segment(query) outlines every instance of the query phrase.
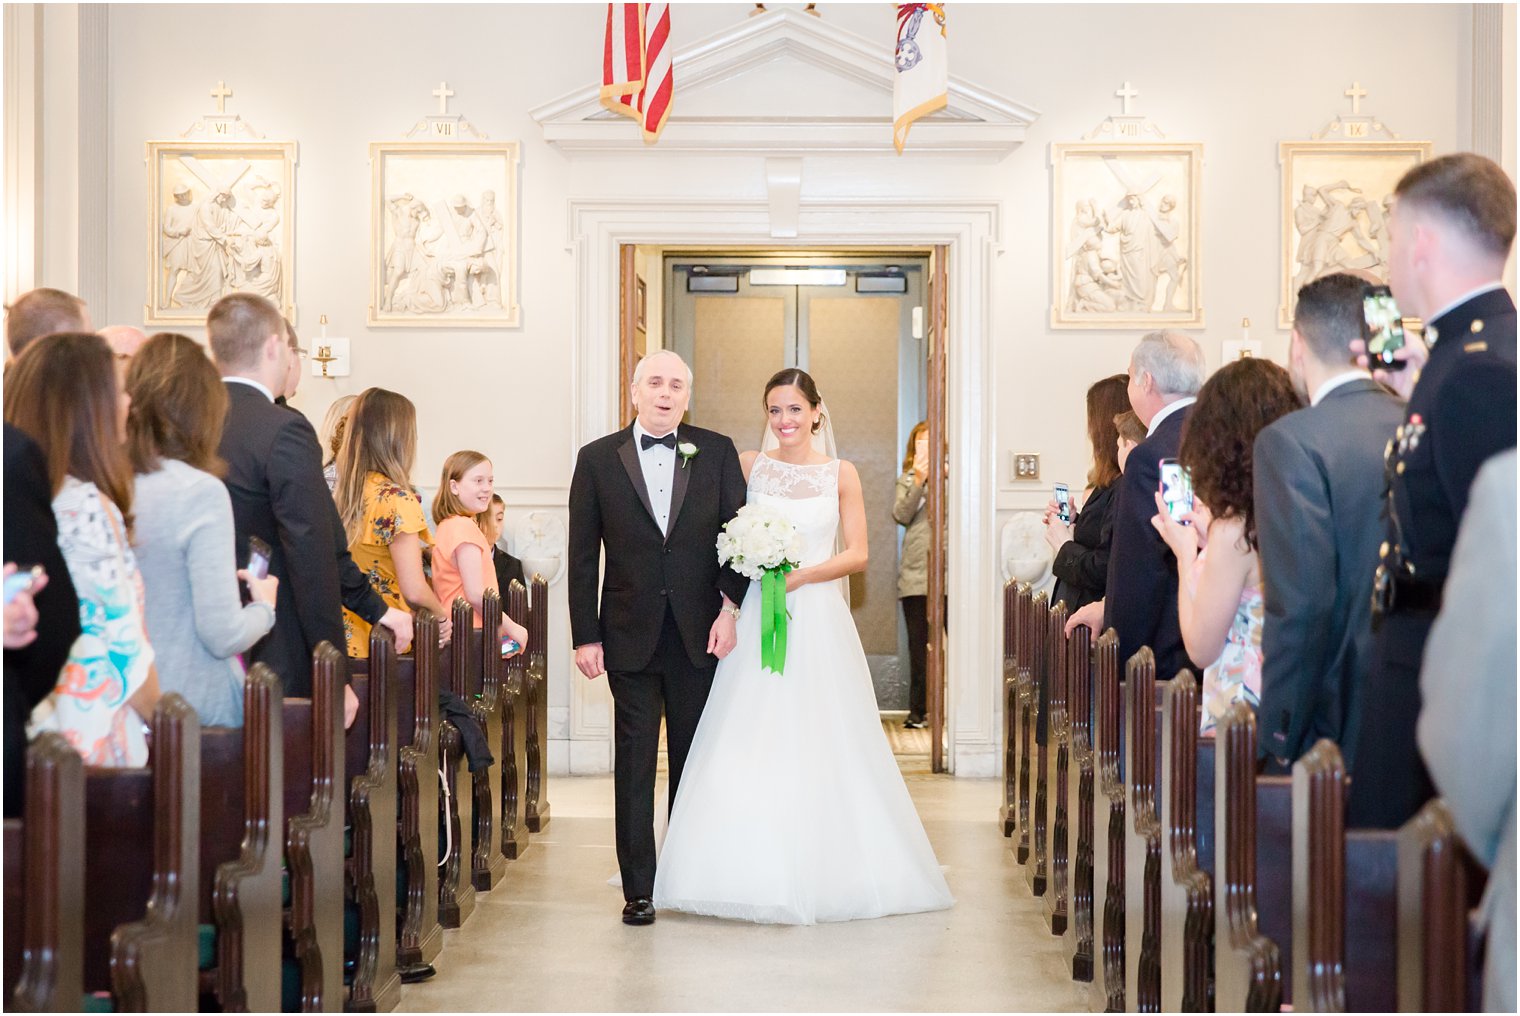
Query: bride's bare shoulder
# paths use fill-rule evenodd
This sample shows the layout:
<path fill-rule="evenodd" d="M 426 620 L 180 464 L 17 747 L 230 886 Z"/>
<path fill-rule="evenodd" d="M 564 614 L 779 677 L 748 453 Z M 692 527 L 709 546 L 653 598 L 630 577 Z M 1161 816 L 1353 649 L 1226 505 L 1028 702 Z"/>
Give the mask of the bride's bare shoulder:
<path fill-rule="evenodd" d="M 844 486 L 848 486 L 859 489 L 861 485 L 858 472 L 853 463 L 841 457 L 838 461 L 838 472 L 840 484 Z"/>
<path fill-rule="evenodd" d="M 739 457 L 743 474 L 747 483 L 749 479 L 752 468 L 759 454 L 758 450 L 747 450 L 740 453 Z"/>

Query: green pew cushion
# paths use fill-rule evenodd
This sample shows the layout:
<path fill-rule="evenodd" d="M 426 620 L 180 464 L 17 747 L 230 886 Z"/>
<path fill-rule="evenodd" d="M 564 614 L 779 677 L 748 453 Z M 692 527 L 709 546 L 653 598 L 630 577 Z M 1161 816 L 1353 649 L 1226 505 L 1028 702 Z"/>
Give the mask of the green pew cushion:
<path fill-rule="evenodd" d="M 217 935 L 215 927 L 209 924 L 199 924 L 198 929 L 198 969 L 202 971 L 213 969 L 216 963 L 216 947 Z"/>

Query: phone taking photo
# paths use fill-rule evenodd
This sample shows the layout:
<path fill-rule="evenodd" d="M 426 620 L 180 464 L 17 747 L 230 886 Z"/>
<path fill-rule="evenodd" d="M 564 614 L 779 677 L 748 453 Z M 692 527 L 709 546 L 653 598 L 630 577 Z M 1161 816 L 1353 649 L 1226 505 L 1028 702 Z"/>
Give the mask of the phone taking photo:
<path fill-rule="evenodd" d="M 1160 461 L 1161 493 L 1162 499 L 1171 518 L 1183 524 L 1188 524 L 1184 518 L 1193 511 L 1194 497 L 1189 472 L 1176 458 L 1165 458 Z"/>
<path fill-rule="evenodd" d="M 501 646 L 500 653 L 503 658 L 509 657 L 520 651 L 522 647 L 517 641 L 504 635 L 501 640 Z"/>
<path fill-rule="evenodd" d="M 1054 499 L 1057 505 L 1057 516 L 1061 522 L 1070 525 L 1072 518 L 1069 488 L 1067 484 L 1057 482 L 1054 486 Z"/>
<path fill-rule="evenodd" d="M 256 536 L 249 535 L 248 544 L 248 556 L 245 570 L 253 577 L 257 579 L 267 578 L 269 571 L 269 566 L 272 555 L 272 548 L 265 542 Z"/>
<path fill-rule="evenodd" d="M 1406 361 L 1394 358 L 1394 352 L 1406 345 L 1405 331 L 1402 318 L 1389 286 L 1366 286 L 1363 297 L 1364 334 L 1369 365 L 1375 369 L 1402 370 Z"/>
<path fill-rule="evenodd" d="M 5 605 L 11 604 L 18 595 L 31 592 L 44 571 L 41 565 L 37 565 L 25 570 L 19 570 L 5 578 L 3 584 L 3 600 Z"/>

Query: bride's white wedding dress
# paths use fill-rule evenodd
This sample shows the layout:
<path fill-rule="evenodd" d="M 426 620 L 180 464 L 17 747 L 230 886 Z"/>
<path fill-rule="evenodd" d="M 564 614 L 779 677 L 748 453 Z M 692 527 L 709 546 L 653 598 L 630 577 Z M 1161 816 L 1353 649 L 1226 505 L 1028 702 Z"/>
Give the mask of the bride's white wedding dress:
<path fill-rule="evenodd" d="M 656 908 L 768 923 L 811 924 L 944 909 L 954 902 L 882 730 L 870 673 L 850 611 L 835 582 L 808 584 L 788 595 L 788 646 L 783 674 L 762 669 L 760 658 L 760 585 L 754 582 L 742 605 L 737 648 L 720 664 L 685 767 L 658 862 L 654 900 Z M 783 511 L 805 540 L 804 567 L 833 557 L 839 520 L 838 461 L 798 467 L 761 454 L 752 467 L 747 498 Z"/>

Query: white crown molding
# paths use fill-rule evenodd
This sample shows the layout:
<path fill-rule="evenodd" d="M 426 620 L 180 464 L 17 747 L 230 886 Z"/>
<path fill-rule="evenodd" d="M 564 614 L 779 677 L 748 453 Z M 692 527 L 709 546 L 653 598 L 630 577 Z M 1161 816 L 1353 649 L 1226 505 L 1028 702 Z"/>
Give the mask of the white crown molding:
<path fill-rule="evenodd" d="M 602 107 L 597 82 L 532 110 L 547 142 L 567 152 L 619 153 L 655 147 L 658 151 L 772 155 L 895 154 L 892 142 L 892 97 L 895 71 L 891 48 L 787 7 L 743 20 L 676 53 L 673 58 L 677 102 L 657 144 L 647 146 L 634 123 Z M 781 114 L 761 108 L 738 108 L 722 116 L 682 116 L 681 99 L 768 62 L 786 59 L 874 89 L 882 98 L 880 116 L 834 116 L 806 110 Z M 909 149 L 911 153 L 1006 155 L 1022 144 L 1027 128 L 1040 116 L 1038 111 L 951 75 L 946 108 L 914 123 Z"/>

